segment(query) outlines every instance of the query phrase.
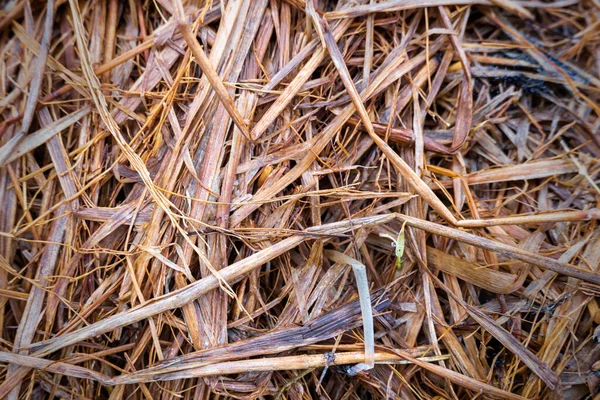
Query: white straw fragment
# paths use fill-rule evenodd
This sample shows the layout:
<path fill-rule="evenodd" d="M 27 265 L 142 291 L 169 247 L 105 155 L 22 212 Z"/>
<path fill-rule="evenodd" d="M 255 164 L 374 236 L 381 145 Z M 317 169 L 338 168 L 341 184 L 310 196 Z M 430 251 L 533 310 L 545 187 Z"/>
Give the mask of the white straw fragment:
<path fill-rule="evenodd" d="M 354 375 L 363 370 L 373 369 L 374 365 L 374 334 L 372 310 L 369 288 L 365 265 L 354 259 L 342 253 L 331 250 L 326 250 L 325 254 L 328 258 L 337 263 L 351 265 L 356 279 L 363 322 L 364 339 L 365 347 L 365 363 L 354 366 L 349 372 L 350 375 Z"/>

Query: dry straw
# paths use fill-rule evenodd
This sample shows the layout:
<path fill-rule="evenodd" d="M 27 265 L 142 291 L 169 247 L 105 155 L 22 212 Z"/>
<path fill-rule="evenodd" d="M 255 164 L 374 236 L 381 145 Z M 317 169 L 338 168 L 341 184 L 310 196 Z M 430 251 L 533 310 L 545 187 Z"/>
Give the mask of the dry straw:
<path fill-rule="evenodd" d="M 0 18 L 0 398 L 204 399 L 218 398 L 587 399 L 599 399 L 600 319 L 600 152 L 599 3 L 594 0 L 527 1 L 521 0 L 183 0 L 33 1 L 17 0 L 3 3 Z"/>

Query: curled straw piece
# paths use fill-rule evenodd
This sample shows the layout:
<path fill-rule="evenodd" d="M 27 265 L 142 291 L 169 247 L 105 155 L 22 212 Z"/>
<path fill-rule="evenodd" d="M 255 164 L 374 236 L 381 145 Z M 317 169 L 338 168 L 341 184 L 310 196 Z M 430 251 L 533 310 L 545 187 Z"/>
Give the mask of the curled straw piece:
<path fill-rule="evenodd" d="M 365 347 L 365 359 L 364 366 L 360 364 L 356 366 L 356 371 L 374 368 L 374 330 L 368 279 L 367 278 L 365 265 L 355 259 L 344 254 L 333 250 L 326 250 L 325 254 L 328 258 L 337 263 L 351 265 L 356 279 L 363 322 L 364 339 Z"/>

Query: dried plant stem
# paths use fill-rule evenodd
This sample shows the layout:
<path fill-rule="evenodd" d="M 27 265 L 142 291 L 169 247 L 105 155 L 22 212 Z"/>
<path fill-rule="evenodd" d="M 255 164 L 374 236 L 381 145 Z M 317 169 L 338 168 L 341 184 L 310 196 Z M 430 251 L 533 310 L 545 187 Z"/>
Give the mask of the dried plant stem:
<path fill-rule="evenodd" d="M 247 140 L 250 140 L 250 134 L 246 123 L 236 107 L 234 102 L 229 95 L 224 85 L 215 69 L 201 47 L 187 22 L 187 19 L 184 14 L 183 7 L 180 1 L 175 2 L 175 9 L 179 20 L 178 25 L 182 34 L 200 67 L 210 83 L 221 102 L 238 128 Z"/>
<path fill-rule="evenodd" d="M 426 231 L 430 233 L 442 236 L 498 253 L 510 259 L 514 259 L 532 264 L 541 268 L 596 284 L 600 284 L 600 276 L 594 273 L 563 262 L 558 261 L 551 258 L 529 252 L 512 246 L 475 235 L 453 228 L 426 221 L 400 214 L 396 214 L 399 220 L 412 227 Z"/>

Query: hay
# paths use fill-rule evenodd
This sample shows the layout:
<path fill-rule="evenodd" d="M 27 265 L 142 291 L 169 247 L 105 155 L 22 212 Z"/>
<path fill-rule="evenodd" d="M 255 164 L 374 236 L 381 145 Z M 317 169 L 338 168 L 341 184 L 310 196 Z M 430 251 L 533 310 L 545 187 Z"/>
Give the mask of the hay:
<path fill-rule="evenodd" d="M 597 1 L 446 0 L 328 1 L 296 0 L 16 1 L 6 3 L 0 15 L 1 54 L 0 124 L 0 398 L 258 398 L 449 398 L 598 398 L 600 345 L 600 210 L 600 150 L 599 5 Z"/>

